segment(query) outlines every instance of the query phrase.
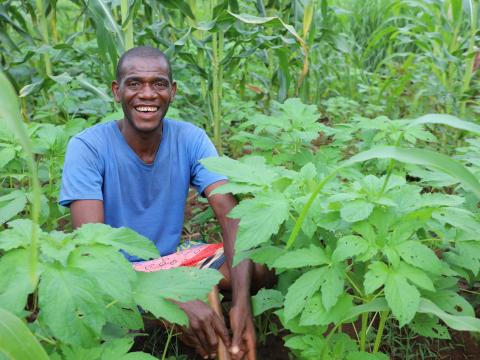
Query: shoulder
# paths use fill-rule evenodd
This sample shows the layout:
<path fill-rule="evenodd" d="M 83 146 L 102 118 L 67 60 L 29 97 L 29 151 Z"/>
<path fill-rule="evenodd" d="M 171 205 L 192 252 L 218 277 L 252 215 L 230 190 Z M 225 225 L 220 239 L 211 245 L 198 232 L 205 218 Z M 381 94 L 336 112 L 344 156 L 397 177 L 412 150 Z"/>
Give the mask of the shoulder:
<path fill-rule="evenodd" d="M 169 131 L 178 136 L 182 136 L 196 134 L 205 134 L 205 131 L 201 128 L 191 123 L 179 120 L 175 120 L 170 118 L 165 118 L 164 121 L 165 127 L 166 125 Z"/>
<path fill-rule="evenodd" d="M 70 141 L 70 145 L 76 144 L 81 146 L 82 144 L 87 147 L 91 150 L 97 152 L 102 152 L 103 148 L 108 148 L 110 141 L 115 135 L 115 131 L 116 121 L 111 121 L 109 122 L 103 123 L 92 126 L 75 135 Z"/>

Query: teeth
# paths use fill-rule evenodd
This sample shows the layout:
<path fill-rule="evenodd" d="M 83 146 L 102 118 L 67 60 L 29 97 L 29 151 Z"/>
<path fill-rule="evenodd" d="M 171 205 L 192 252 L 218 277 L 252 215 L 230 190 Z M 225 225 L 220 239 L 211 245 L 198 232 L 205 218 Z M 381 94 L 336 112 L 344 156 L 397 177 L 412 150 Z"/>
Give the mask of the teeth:
<path fill-rule="evenodd" d="M 134 108 L 138 111 L 145 112 L 153 112 L 157 111 L 157 107 L 149 107 L 145 106 L 142 106 Z"/>

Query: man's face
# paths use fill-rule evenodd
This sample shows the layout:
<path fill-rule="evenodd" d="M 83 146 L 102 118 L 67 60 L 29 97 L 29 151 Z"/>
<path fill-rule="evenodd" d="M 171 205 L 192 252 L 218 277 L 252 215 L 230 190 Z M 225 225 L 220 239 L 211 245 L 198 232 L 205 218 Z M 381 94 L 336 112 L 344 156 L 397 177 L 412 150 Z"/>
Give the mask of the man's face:
<path fill-rule="evenodd" d="M 122 104 L 125 118 L 134 129 L 142 133 L 149 133 L 158 130 L 173 98 L 176 92 L 176 83 L 169 82 L 169 71 L 168 66 L 165 60 L 161 58 L 147 58 L 133 57 L 128 59 L 123 63 L 122 70 L 122 77 L 119 82 L 115 81 L 112 84 L 112 89 L 116 101 Z"/>

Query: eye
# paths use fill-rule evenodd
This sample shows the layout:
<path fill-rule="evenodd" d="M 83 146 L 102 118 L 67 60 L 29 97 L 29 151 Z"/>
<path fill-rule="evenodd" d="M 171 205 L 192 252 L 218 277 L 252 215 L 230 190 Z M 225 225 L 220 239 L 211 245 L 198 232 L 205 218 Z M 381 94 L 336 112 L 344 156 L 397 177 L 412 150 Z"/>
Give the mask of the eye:
<path fill-rule="evenodd" d="M 136 89 L 140 86 L 140 82 L 136 81 L 131 81 L 127 83 L 128 88 L 132 89 Z"/>
<path fill-rule="evenodd" d="M 154 85 L 156 89 L 161 90 L 165 90 L 169 88 L 170 84 L 171 83 L 167 80 L 162 80 L 164 79 L 156 81 Z"/>

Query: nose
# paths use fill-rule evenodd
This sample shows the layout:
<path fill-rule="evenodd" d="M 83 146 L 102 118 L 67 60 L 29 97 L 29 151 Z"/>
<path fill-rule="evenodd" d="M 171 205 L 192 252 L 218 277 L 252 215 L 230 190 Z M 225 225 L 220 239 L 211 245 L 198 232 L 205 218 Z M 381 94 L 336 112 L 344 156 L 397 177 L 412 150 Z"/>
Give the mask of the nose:
<path fill-rule="evenodd" d="M 146 82 L 142 88 L 139 94 L 139 97 L 147 99 L 155 98 L 156 94 L 151 84 L 147 83 Z"/>

